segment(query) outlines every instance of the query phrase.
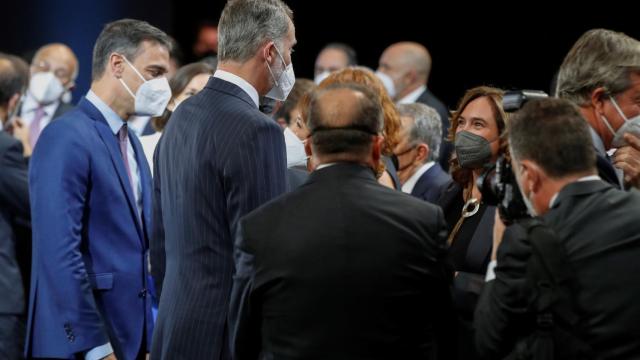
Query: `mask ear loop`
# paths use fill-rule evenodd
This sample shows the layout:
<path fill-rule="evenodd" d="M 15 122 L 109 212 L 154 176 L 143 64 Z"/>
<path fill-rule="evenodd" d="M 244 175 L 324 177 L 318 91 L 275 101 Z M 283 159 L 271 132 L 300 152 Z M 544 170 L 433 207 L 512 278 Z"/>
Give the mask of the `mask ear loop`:
<path fill-rule="evenodd" d="M 134 71 L 143 81 L 143 82 L 147 82 L 147 81 L 140 73 L 128 60 L 124 55 L 119 54 L 117 54 L 123 58 L 123 59 Z M 136 96 L 126 84 L 123 80 L 124 79 L 120 78 L 118 79 L 125 88 L 130 95 L 136 100 Z"/>

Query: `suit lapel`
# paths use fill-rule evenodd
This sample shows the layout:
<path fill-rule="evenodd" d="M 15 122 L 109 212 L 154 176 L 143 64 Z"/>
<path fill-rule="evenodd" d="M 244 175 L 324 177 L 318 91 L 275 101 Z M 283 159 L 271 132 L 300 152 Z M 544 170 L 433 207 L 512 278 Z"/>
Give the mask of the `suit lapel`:
<path fill-rule="evenodd" d="M 138 220 L 138 215 L 135 199 L 119 148 L 116 137 L 111 130 L 101 113 L 86 99 L 82 99 L 78 106 L 94 120 L 94 125 L 110 155 L 111 160 L 119 179 L 120 184 L 126 196 L 130 209 L 131 213 L 135 220 L 136 228 L 142 242 L 144 238 L 140 224 Z"/>

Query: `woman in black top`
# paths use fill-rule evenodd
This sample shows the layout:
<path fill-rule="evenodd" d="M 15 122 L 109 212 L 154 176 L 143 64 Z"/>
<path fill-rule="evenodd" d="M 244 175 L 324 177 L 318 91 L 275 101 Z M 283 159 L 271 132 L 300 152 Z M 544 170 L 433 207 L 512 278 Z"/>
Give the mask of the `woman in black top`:
<path fill-rule="evenodd" d="M 449 186 L 437 202 L 443 209 L 449 228 L 449 259 L 455 272 L 453 291 L 454 302 L 460 316 L 459 342 L 458 349 L 462 350 L 458 358 L 471 359 L 476 358 L 473 348 L 473 336 L 472 329 L 473 313 L 478 296 L 482 288 L 491 252 L 493 223 L 496 208 L 485 204 L 482 200 L 482 195 L 476 183 L 478 178 L 484 170 L 484 166 L 495 162 L 498 157 L 507 147 L 501 137 L 505 130 L 507 117 L 502 107 L 503 90 L 489 87 L 477 87 L 467 91 L 452 116 L 448 140 L 455 144 L 455 152 L 450 161 L 452 180 Z"/>

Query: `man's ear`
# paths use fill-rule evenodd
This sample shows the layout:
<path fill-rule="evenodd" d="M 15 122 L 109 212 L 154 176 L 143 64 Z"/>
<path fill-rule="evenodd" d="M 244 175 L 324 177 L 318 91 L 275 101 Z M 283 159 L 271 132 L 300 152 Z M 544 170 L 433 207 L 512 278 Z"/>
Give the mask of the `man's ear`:
<path fill-rule="evenodd" d="M 605 100 L 608 100 L 607 91 L 602 87 L 598 87 L 591 92 L 590 97 L 590 104 L 598 114 L 604 114 L 604 108 Z"/>
<path fill-rule="evenodd" d="M 526 189 L 530 193 L 535 193 L 539 192 L 545 177 L 546 176 L 542 168 L 532 161 L 530 160 L 522 160 L 521 164 L 522 170 L 522 182 Z"/>
<path fill-rule="evenodd" d="M 122 75 L 124 71 L 126 65 L 122 56 L 116 53 L 113 53 L 109 56 L 107 69 L 118 79 L 122 78 Z"/>
<path fill-rule="evenodd" d="M 10 98 L 8 102 L 7 110 L 7 114 L 11 114 L 16 112 L 16 106 L 18 106 L 19 101 L 21 97 L 21 93 L 14 93 Z"/>
<path fill-rule="evenodd" d="M 373 138 L 371 152 L 371 156 L 373 161 L 376 166 L 379 162 L 381 157 L 383 144 L 384 142 L 384 137 L 381 135 L 374 135 Z"/>
<path fill-rule="evenodd" d="M 269 41 L 264 45 L 263 50 L 263 58 L 270 64 L 272 64 L 274 60 L 275 52 L 275 44 L 273 41 Z"/>
<path fill-rule="evenodd" d="M 421 162 L 423 162 L 429 158 L 430 150 L 428 145 L 423 143 L 417 146 L 417 158 L 415 158 Z"/>
<path fill-rule="evenodd" d="M 311 135 L 310 137 L 305 140 L 307 141 L 304 141 L 304 146 L 306 155 L 310 157 L 314 156 L 313 155 L 311 143 L 312 141 Z"/>

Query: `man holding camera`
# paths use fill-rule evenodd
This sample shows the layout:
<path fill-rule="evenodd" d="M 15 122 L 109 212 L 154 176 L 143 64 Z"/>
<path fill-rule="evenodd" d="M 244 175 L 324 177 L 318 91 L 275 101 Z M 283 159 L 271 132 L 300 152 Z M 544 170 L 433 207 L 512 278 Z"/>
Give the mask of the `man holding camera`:
<path fill-rule="evenodd" d="M 606 181 L 619 186 L 640 188 L 640 42 L 624 34 L 602 29 L 594 29 L 583 34 L 566 56 L 558 74 L 557 93 L 560 98 L 566 99 L 577 105 L 581 114 L 589 122 L 592 140 L 597 152 L 597 164 L 599 175 Z"/>
<path fill-rule="evenodd" d="M 497 261 L 494 275 L 491 266 L 487 276 L 488 281 L 481 296 L 475 315 L 477 350 L 484 358 L 504 358 L 507 354 L 537 358 L 632 358 L 640 354 L 640 305 L 636 302 L 640 295 L 640 263 L 640 223 L 636 217 L 640 210 L 640 193 L 635 190 L 624 192 L 605 182 L 597 174 L 596 157 L 588 127 L 577 108 L 567 101 L 556 99 L 532 100 L 512 117 L 508 129 L 514 174 L 526 205 L 532 215 L 538 215 L 539 232 L 535 233 L 530 226 L 517 225 L 506 228 L 497 225 L 494 231 L 494 253 L 491 259 Z"/>

